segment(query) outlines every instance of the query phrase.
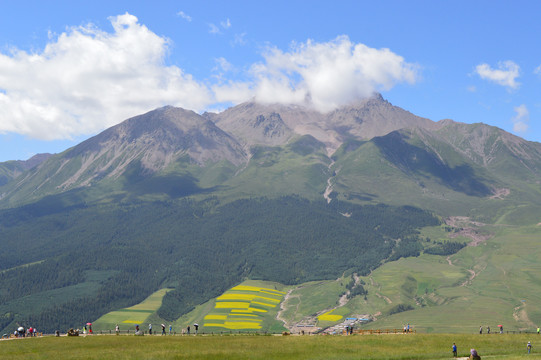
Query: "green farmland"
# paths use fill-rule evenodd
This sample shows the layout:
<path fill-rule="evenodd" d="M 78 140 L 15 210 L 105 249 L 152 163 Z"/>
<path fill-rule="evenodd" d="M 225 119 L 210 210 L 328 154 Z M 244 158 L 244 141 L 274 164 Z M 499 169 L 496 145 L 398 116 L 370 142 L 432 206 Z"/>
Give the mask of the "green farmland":
<path fill-rule="evenodd" d="M 114 330 L 117 323 L 124 331 L 128 328 L 133 329 L 135 324 L 142 324 L 154 320 L 152 317 L 161 305 L 163 297 L 170 289 L 162 289 L 155 292 L 142 302 L 131 307 L 122 309 L 108 313 L 96 320 L 93 325 L 94 330 L 98 331 L 101 330 Z"/>

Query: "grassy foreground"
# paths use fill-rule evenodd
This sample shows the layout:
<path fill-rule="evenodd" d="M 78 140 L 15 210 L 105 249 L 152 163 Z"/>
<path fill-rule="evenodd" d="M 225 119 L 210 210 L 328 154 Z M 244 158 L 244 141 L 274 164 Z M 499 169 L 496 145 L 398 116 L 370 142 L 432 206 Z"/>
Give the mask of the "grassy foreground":
<path fill-rule="evenodd" d="M 246 335 L 228 336 L 148 336 L 143 337 L 98 335 L 83 337 L 49 337 L 0 341 L 0 358 L 6 359 L 161 359 L 346 359 L 452 359 L 451 348 L 453 341 L 457 344 L 459 357 L 469 355 L 469 349 L 473 347 L 477 349 L 483 359 L 541 359 L 541 337 L 533 334 L 476 335 L 456 334 L 417 334 L 403 335 L 394 335 L 312 336 L 250 336 Z M 526 341 L 532 341 L 534 351 L 529 356 L 526 352 Z"/>

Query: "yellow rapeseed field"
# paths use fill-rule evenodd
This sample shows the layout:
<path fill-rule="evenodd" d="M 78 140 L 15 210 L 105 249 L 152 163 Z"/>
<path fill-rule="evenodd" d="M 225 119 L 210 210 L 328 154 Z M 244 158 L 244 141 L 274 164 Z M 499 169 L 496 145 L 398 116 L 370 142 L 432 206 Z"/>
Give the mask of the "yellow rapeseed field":
<path fill-rule="evenodd" d="M 330 314 L 335 310 L 331 310 L 331 311 L 325 313 L 319 316 L 318 315 L 318 320 L 325 321 L 337 321 L 343 318 L 344 317 L 340 315 L 336 315 Z"/>
<path fill-rule="evenodd" d="M 227 291 L 216 299 L 214 311 L 204 317 L 204 327 L 216 327 L 233 330 L 261 329 L 261 323 L 264 319 L 258 318 L 268 311 L 267 308 L 275 308 L 282 300 L 286 292 L 261 287 L 242 285 L 238 285 Z"/>

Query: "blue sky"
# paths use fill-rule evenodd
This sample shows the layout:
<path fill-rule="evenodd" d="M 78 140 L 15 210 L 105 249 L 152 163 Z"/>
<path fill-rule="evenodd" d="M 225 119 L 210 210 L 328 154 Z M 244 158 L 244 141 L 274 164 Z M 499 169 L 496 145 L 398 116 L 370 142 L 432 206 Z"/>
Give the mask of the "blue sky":
<path fill-rule="evenodd" d="M 290 102 L 307 104 L 323 111 L 377 91 L 392 103 L 413 113 L 436 121 L 445 118 L 467 123 L 481 122 L 496 126 L 532 141 L 541 141 L 541 21 L 541 1 L 151 1 L 0 1 L 0 161 L 24 159 L 41 152 L 60 152 L 127 118 L 164 105 L 179 106 L 197 111 L 217 111 L 252 98 L 264 102 Z"/>

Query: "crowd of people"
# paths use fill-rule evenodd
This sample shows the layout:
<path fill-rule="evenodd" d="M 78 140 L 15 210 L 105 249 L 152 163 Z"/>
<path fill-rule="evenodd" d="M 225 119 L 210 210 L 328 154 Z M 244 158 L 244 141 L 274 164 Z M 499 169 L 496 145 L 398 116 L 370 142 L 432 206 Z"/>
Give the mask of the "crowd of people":
<path fill-rule="evenodd" d="M 136 323 L 135 328 L 135 335 L 143 335 L 145 334 L 143 330 L 141 330 L 140 325 Z M 185 328 L 187 329 L 182 329 L 182 335 L 188 334 L 189 336 L 191 333 L 191 328 L 189 325 Z M 161 335 L 167 335 L 166 326 L 166 325 L 162 323 L 161 326 Z M 168 334 L 171 335 L 176 335 L 176 332 L 173 331 L 173 327 L 170 323 L 168 330 Z M 152 335 L 153 328 L 151 323 L 149 323 L 148 326 L 148 335 Z M 199 324 L 195 323 L 193 325 L 195 332 L 196 336 L 198 334 Z M 116 323 L 115 330 L 116 335 L 119 335 L 120 331 L 119 325 L 117 324 Z"/>

